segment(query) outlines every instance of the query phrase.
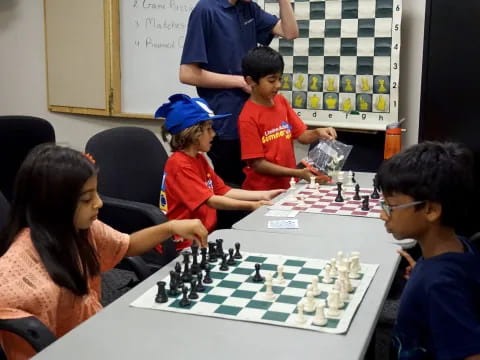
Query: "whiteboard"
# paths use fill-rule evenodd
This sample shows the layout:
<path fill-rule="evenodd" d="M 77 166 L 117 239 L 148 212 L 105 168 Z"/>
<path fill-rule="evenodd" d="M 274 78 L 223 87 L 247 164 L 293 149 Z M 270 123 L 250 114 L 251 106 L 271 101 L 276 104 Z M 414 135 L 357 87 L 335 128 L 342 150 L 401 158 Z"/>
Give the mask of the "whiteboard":
<path fill-rule="evenodd" d="M 180 61 L 189 15 L 198 0 L 120 0 L 119 12 L 120 20 L 120 60 L 121 82 L 121 112 L 126 113 L 152 115 L 161 104 L 167 101 L 169 96 L 175 93 L 185 93 L 191 96 L 197 96 L 196 88 L 192 86 L 181 84 L 178 78 Z"/>

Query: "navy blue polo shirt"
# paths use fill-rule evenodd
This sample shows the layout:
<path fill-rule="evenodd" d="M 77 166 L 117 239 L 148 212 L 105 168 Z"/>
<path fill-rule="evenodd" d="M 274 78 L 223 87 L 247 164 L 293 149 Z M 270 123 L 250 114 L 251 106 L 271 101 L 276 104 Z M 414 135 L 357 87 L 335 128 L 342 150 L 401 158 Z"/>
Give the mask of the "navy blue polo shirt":
<path fill-rule="evenodd" d="M 276 16 L 266 13 L 255 2 L 239 0 L 235 6 L 231 5 L 227 0 L 199 0 L 190 16 L 181 60 L 181 64 L 198 63 L 201 68 L 212 72 L 235 75 L 242 75 L 241 62 L 244 55 L 258 44 L 268 45 L 273 38 L 272 29 L 279 20 Z M 224 140 L 238 139 L 237 120 L 242 108 L 249 95 L 240 89 L 217 89 L 197 87 L 198 95 L 206 100 L 216 114 L 232 113 L 231 117 L 215 120 L 213 126 L 219 137 Z"/>

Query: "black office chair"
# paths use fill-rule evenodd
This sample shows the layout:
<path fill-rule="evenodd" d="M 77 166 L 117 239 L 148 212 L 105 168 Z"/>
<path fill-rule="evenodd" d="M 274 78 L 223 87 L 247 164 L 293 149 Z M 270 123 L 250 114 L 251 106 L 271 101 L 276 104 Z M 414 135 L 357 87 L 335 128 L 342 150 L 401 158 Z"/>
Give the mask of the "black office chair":
<path fill-rule="evenodd" d="M 168 155 L 156 135 L 148 129 L 136 127 L 118 127 L 103 131 L 95 135 L 88 140 L 85 151 L 93 156 L 100 170 L 98 178 L 98 190 L 101 195 L 104 205 L 99 214 L 99 219 L 122 232 L 131 233 L 149 226 L 160 224 L 168 220 L 159 208 L 159 198 L 164 167 Z M 172 238 L 163 243 L 163 256 L 153 250 L 141 256 L 154 270 L 167 263 L 177 256 Z M 127 268 L 137 265 L 142 262 L 137 259 L 123 261 L 120 267 L 129 262 Z M 135 271 L 142 273 L 138 267 Z"/>
<path fill-rule="evenodd" d="M 35 351 L 39 352 L 45 348 L 56 340 L 55 336 L 48 327 L 35 317 L 29 315 L 29 317 L 10 319 L 0 319 L 0 330 L 11 332 L 21 337 L 31 345 Z M 0 360 L 7 359 L 0 347 Z"/>
<path fill-rule="evenodd" d="M 0 189 L 7 200 L 11 201 L 12 197 L 14 180 L 17 172 L 21 164 L 31 149 L 39 144 L 49 142 L 55 142 L 55 132 L 53 127 L 48 121 L 41 118 L 30 116 L 0 116 L 0 161 L 2 165 L 2 175 L 0 178 Z"/>

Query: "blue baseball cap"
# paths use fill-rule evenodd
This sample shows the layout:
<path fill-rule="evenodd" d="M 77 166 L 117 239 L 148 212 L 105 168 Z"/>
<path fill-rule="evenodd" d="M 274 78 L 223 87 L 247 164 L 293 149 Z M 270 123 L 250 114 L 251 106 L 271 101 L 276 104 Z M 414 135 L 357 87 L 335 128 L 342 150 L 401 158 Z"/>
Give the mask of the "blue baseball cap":
<path fill-rule="evenodd" d="M 203 98 L 191 98 L 187 95 L 183 94 L 175 94 L 169 97 L 169 102 L 162 105 L 155 111 L 155 118 L 161 117 L 166 119 L 165 123 L 167 131 L 172 134 L 176 134 L 198 123 L 209 120 L 224 118 L 230 116 L 230 114 L 215 115 Z"/>

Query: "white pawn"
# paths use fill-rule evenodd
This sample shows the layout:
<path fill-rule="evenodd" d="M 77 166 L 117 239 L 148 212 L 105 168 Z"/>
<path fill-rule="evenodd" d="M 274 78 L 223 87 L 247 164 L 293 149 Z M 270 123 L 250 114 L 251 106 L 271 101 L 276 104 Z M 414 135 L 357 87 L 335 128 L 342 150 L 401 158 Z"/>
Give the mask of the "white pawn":
<path fill-rule="evenodd" d="M 290 184 L 290 189 L 295 189 L 296 187 L 296 182 L 294 177 L 291 177 L 289 184 Z"/>
<path fill-rule="evenodd" d="M 315 190 L 316 192 L 320 192 L 320 185 L 317 183 L 315 183 Z"/>
<path fill-rule="evenodd" d="M 351 263 L 349 277 L 353 279 L 356 279 L 360 277 L 360 268 L 359 257 L 357 256 L 353 256 L 351 259 Z"/>
<path fill-rule="evenodd" d="M 333 276 L 337 276 L 337 272 L 336 259 L 334 258 L 332 258 L 330 262 L 331 266 L 331 270 L 330 275 Z"/>
<path fill-rule="evenodd" d="M 315 316 L 312 321 L 313 324 L 319 326 L 323 326 L 327 324 L 328 320 L 325 315 L 324 309 L 325 307 L 325 305 L 323 301 L 320 301 L 317 305 Z"/>
<path fill-rule="evenodd" d="M 273 300 L 275 297 L 275 295 L 273 291 L 272 282 L 272 277 L 271 273 L 268 273 L 266 277 L 265 283 L 266 289 L 264 296 L 265 299 L 269 300 Z"/>
<path fill-rule="evenodd" d="M 328 316 L 335 317 L 339 316 L 339 310 L 338 312 L 339 306 L 339 292 L 336 290 L 332 290 L 329 294 L 329 295 L 327 299 L 329 310 L 328 308 L 327 314 Z"/>
<path fill-rule="evenodd" d="M 339 308 L 341 308 L 345 305 L 344 302 L 345 302 L 349 299 L 347 287 L 345 280 L 341 279 L 343 280 L 339 280 L 340 284 L 340 291 L 339 295 L 340 301 Z"/>
<path fill-rule="evenodd" d="M 321 291 L 318 285 L 318 280 L 319 282 L 318 276 L 314 276 L 312 279 L 312 287 L 313 295 L 315 296 L 319 296 L 321 292 Z"/>
<path fill-rule="evenodd" d="M 314 189 L 315 189 L 315 188 L 316 180 L 315 182 L 316 177 L 314 176 L 310 176 L 310 181 L 309 188 Z"/>
<path fill-rule="evenodd" d="M 285 283 L 285 279 L 283 275 L 284 268 L 283 265 L 278 265 L 277 268 L 277 275 L 276 280 L 277 282 L 282 284 Z"/>
<path fill-rule="evenodd" d="M 306 302 L 304 309 L 307 312 L 312 312 L 315 310 L 316 302 L 312 291 L 307 291 Z"/>
<path fill-rule="evenodd" d="M 303 302 L 299 302 L 297 305 L 297 314 L 296 323 L 301 325 L 305 324 L 306 320 L 303 312 L 304 310 L 304 306 Z"/>
<path fill-rule="evenodd" d="M 330 277 L 331 268 L 330 264 L 327 264 L 324 269 L 324 275 L 322 281 L 323 283 L 330 284 L 332 281 L 331 275 Z"/>
<path fill-rule="evenodd" d="M 343 251 L 338 251 L 337 254 L 337 268 L 343 266 L 344 266 L 344 256 Z"/>
<path fill-rule="evenodd" d="M 348 181 L 346 185 L 350 187 L 354 186 L 353 185 L 353 181 L 352 180 L 353 176 L 353 172 L 350 170 L 348 173 Z"/>

